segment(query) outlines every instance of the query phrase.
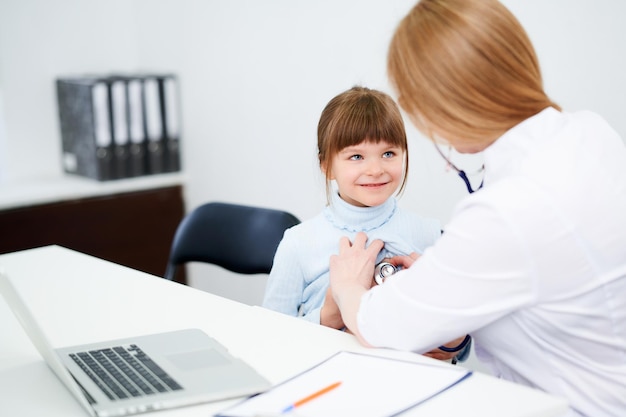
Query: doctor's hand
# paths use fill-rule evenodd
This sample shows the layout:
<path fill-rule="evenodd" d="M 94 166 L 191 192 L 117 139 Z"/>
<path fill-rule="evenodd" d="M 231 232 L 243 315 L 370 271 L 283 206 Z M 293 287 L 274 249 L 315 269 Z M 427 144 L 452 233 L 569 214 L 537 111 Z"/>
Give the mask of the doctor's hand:
<path fill-rule="evenodd" d="M 421 255 L 415 252 L 414 252 L 409 255 L 399 255 L 388 258 L 387 261 L 397 267 L 401 267 L 403 269 L 409 268 Z"/>
<path fill-rule="evenodd" d="M 372 287 L 372 279 L 374 272 L 375 262 L 377 255 L 383 247 L 384 243 L 379 240 L 375 240 L 367 246 L 367 234 L 360 232 L 356 234 L 353 243 L 346 237 L 341 238 L 339 244 L 339 254 L 331 256 L 330 261 L 330 287 L 335 296 L 343 287 L 357 285 L 367 290 Z"/>
<path fill-rule="evenodd" d="M 367 245 L 367 237 L 365 233 L 359 232 L 352 243 L 347 237 L 341 238 L 339 244 L 339 253 L 330 257 L 330 290 L 333 298 L 340 311 L 341 317 L 346 326 L 364 346 L 370 346 L 362 337 L 358 331 L 356 318 L 360 305 L 362 295 L 371 288 L 376 257 L 385 244 L 379 240 L 374 240 Z"/>

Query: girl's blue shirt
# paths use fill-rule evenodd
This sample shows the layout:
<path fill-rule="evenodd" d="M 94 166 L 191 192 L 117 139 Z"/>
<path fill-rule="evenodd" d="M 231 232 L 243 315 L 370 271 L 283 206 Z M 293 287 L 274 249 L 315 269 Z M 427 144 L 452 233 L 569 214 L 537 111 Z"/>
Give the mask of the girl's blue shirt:
<path fill-rule="evenodd" d="M 268 279 L 263 304 L 266 308 L 294 316 L 300 316 L 309 321 L 320 324 L 320 312 L 329 284 L 329 260 L 331 255 L 338 253 L 339 241 L 341 237 L 346 236 L 352 240 L 357 232 L 365 232 L 370 240 L 380 239 L 386 244 L 377 257 L 377 262 L 385 258 L 397 255 L 407 255 L 413 252 L 421 253 L 435 242 L 441 234 L 441 226 L 438 220 L 426 218 L 400 208 L 395 198 L 391 198 L 381 205 L 373 207 L 358 207 L 348 204 L 335 193 L 331 198 L 331 203 L 318 215 L 287 230 L 276 252 L 273 267 Z"/>

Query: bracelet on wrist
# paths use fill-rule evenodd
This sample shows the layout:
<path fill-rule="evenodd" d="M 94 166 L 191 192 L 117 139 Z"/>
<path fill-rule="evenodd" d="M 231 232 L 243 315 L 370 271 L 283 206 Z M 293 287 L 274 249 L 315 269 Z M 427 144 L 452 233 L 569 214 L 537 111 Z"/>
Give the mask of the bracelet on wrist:
<path fill-rule="evenodd" d="M 450 348 L 450 347 L 443 346 L 439 346 L 439 349 L 445 352 L 454 353 L 454 352 L 458 352 L 465 348 L 465 346 L 471 341 L 471 337 L 468 333 L 465 337 L 461 343 L 455 347 Z"/>

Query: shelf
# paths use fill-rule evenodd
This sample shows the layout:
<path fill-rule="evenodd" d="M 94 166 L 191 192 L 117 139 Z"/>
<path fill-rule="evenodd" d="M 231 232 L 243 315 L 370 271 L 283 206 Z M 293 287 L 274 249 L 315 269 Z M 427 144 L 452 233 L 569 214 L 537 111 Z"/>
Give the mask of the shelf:
<path fill-rule="evenodd" d="M 172 240 L 178 226 L 185 213 L 182 179 L 180 175 L 164 175 L 150 178 L 140 178 L 103 183 L 73 178 L 37 183 L 25 184 L 4 195 L 5 187 L 0 187 L 1 202 L 0 207 L 0 228 L 2 235 L 0 242 L 0 253 L 4 253 L 53 244 L 59 245 L 159 276 L 163 276 Z M 179 280 L 184 283 L 184 273 Z"/>
<path fill-rule="evenodd" d="M 43 179 L 32 179 L 7 183 L 0 183 L 0 210 L 78 199 L 127 192 L 143 190 L 184 184 L 185 176 L 180 173 L 169 173 L 102 182 L 83 177 L 68 175 Z"/>

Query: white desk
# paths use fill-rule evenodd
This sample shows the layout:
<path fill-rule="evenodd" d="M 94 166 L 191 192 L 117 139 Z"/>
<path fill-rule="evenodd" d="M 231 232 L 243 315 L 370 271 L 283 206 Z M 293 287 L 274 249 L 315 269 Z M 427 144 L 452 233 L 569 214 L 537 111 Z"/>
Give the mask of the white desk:
<path fill-rule="evenodd" d="M 263 309 L 242 304 L 57 246 L 49 246 L 0 256 L 0 265 L 11 275 L 55 347 L 196 326 L 219 340 L 235 355 L 248 362 L 273 383 L 277 383 L 306 369 L 340 350 L 371 351 L 359 345 L 351 335 Z M 35 349 L 4 301 L 0 296 L 0 416 L 84 416 L 88 415 L 58 380 Z M 435 398 L 409 411 L 406 416 L 519 417 L 549 417 L 562 415 L 566 410 L 565 401 L 540 392 L 476 372 L 470 378 Z M 232 400 L 222 402 L 158 412 L 158 416 L 209 416 L 232 404 Z M 376 350 L 381 353 L 422 361 L 434 360 L 410 353 Z"/>

